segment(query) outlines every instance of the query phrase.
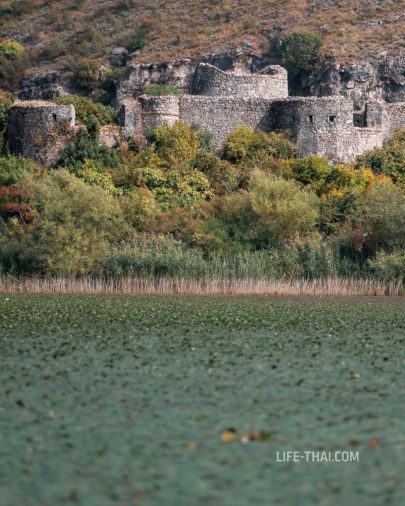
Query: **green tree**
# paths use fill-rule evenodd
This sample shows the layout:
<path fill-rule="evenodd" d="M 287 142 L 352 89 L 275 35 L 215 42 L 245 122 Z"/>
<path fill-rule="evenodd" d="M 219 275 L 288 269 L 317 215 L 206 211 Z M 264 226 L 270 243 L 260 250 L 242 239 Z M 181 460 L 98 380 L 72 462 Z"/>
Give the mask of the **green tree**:
<path fill-rule="evenodd" d="M 287 68 L 288 71 L 294 72 L 303 70 L 308 71 L 312 70 L 316 61 L 319 56 L 320 50 L 323 44 L 322 38 L 316 33 L 309 31 L 293 32 L 283 40 L 279 49 L 279 56 L 283 65 Z"/>
<path fill-rule="evenodd" d="M 31 195 L 33 205 L 38 215 L 32 224 L 22 234 L 20 240 L 20 260 L 27 269 L 48 274 L 68 276 L 82 275 L 94 271 L 106 255 L 109 245 L 126 237 L 127 228 L 117 201 L 98 186 L 90 186 L 62 169 L 39 179 L 27 181 L 26 186 Z"/>
<path fill-rule="evenodd" d="M 246 162 L 248 160 L 254 164 L 260 164 L 268 162 L 269 157 L 280 159 L 284 159 L 295 158 L 297 151 L 296 146 L 283 134 L 273 132 L 267 133 L 253 130 L 250 126 L 242 125 L 229 134 L 224 146 L 224 158 L 234 163 Z"/>
<path fill-rule="evenodd" d="M 293 87 L 304 86 L 306 80 L 310 77 L 315 65 L 318 60 L 323 43 L 322 38 L 316 33 L 309 31 L 293 32 L 283 40 L 278 51 L 278 55 L 283 66 L 288 70 L 290 83 Z"/>
<path fill-rule="evenodd" d="M 151 28 L 148 24 L 142 24 L 137 27 L 130 39 L 128 46 L 129 52 L 133 52 L 144 49 L 148 43 L 148 39 Z"/>
<path fill-rule="evenodd" d="M 161 159 L 172 168 L 178 165 L 191 160 L 196 156 L 201 148 L 201 139 L 198 130 L 181 122 L 178 122 L 171 126 L 162 125 L 155 128 L 148 136 L 148 141 Z"/>
<path fill-rule="evenodd" d="M 216 245 L 225 250 L 237 250 L 241 248 L 256 249 L 274 247 L 279 247 L 281 243 L 293 245 L 304 237 L 314 234 L 319 214 L 319 202 L 317 196 L 309 190 L 303 189 L 296 182 L 269 175 L 259 170 L 255 170 L 252 175 L 248 189 L 241 192 L 232 194 L 224 199 L 217 199 L 212 204 L 208 219 L 201 225 L 200 244 L 209 249 L 211 244 Z"/>
<path fill-rule="evenodd" d="M 79 61 L 75 66 L 74 71 L 74 78 L 75 82 L 79 87 L 90 90 L 94 90 L 98 83 L 100 79 L 100 64 L 98 60 L 89 58 L 84 58 Z"/>
<path fill-rule="evenodd" d="M 389 253 L 382 250 L 377 253 L 375 258 L 369 260 L 369 265 L 376 275 L 388 282 L 395 281 L 399 281 L 405 284 L 405 253 L 403 249 L 401 250 L 395 250 Z"/>
<path fill-rule="evenodd" d="M 328 160 L 321 156 L 312 155 L 301 159 L 294 161 L 286 175 L 287 175 L 304 185 L 308 185 L 319 195 L 323 193 L 327 179 L 331 172 L 333 166 Z"/>
<path fill-rule="evenodd" d="M 208 175 L 202 171 L 196 162 L 196 158 L 203 150 L 200 132 L 191 126 L 178 122 L 172 126 L 164 125 L 158 127 L 149 133 L 149 145 L 145 148 L 135 157 L 129 160 L 126 169 L 126 186 L 133 186 L 146 188 L 152 192 L 162 211 L 168 211 L 176 208 L 189 209 L 194 208 L 202 202 L 211 198 L 213 194 Z"/>
<path fill-rule="evenodd" d="M 37 167 L 33 161 L 17 157 L 0 157 L 0 219 L 7 223 L 15 222 L 16 226 L 18 223 L 25 224 L 30 223 L 36 216 L 31 204 L 30 194 L 25 189 L 23 183 L 27 176 L 33 174 Z"/>
<path fill-rule="evenodd" d="M 405 248 L 405 191 L 395 185 L 389 180 L 385 180 L 377 184 L 364 193 L 359 196 L 355 207 L 353 208 L 351 216 L 348 217 L 352 224 L 352 241 L 353 247 L 364 259 L 374 255 L 377 251 L 384 250 L 388 252 Z"/>
<path fill-rule="evenodd" d="M 9 156 L 11 157 L 0 157 L 0 186 L 12 186 L 20 184 L 26 176 L 33 173 L 36 168 L 36 163 L 30 160 L 19 157 Z"/>

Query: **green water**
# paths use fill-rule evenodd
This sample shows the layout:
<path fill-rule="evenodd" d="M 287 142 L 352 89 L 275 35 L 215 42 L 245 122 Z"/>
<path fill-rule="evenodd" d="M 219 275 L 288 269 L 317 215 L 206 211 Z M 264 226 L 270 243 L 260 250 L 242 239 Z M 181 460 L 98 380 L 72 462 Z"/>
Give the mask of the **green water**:
<path fill-rule="evenodd" d="M 177 298 L 173 297 L 0 295 L 0 504 L 5 506 L 114 505 L 178 506 L 357 505 L 405 505 L 405 453 L 404 306 L 400 301 L 382 302 L 367 300 L 333 301 L 291 300 L 255 298 Z M 359 462 L 345 463 L 277 462 L 277 452 L 289 451 L 359 451 Z M 222 443 L 220 434 L 230 427 L 240 435 L 256 430 L 270 434 L 269 441 Z"/>

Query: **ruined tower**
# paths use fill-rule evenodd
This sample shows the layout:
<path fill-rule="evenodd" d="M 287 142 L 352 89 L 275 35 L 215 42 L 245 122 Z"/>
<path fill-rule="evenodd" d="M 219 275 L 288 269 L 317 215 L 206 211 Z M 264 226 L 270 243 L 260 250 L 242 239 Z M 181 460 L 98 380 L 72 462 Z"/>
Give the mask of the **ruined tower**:
<path fill-rule="evenodd" d="M 61 149 L 71 140 L 74 134 L 75 120 L 75 108 L 71 105 L 58 105 L 51 102 L 39 101 L 16 102 L 10 109 L 8 115 L 6 140 L 10 150 L 15 155 L 35 159 L 44 165 L 49 166 L 56 162 Z"/>

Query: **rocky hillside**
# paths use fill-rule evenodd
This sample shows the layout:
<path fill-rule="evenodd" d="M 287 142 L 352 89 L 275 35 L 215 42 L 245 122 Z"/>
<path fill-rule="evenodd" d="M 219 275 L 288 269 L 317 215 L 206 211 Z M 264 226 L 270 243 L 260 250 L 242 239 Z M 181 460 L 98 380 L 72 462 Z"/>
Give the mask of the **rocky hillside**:
<path fill-rule="evenodd" d="M 96 58 L 101 69 L 118 68 L 114 85 L 117 89 L 118 103 L 127 96 L 135 96 L 151 83 L 172 84 L 186 91 L 190 91 L 190 80 L 198 60 L 207 61 L 225 70 L 241 66 L 250 71 L 255 71 L 270 63 L 278 63 L 275 57 L 276 49 L 284 37 L 294 31 L 311 30 L 320 34 L 324 40 L 321 63 L 315 73 L 316 77 L 305 90 L 296 90 L 297 94 L 327 95 L 342 94 L 353 98 L 356 110 L 361 110 L 367 100 L 381 98 L 391 102 L 405 101 L 405 0 L 200 0 L 192 2 L 184 0 L 67 0 L 62 2 L 54 0 L 3 0 L 0 4 L 0 37 L 16 40 L 26 48 L 27 56 L 24 67 L 9 87 L 22 99 L 39 98 L 51 99 L 61 94 L 83 92 L 75 86 L 72 74 L 78 61 Z M 111 101 L 114 102 L 116 91 L 109 90 Z"/>
<path fill-rule="evenodd" d="M 144 46 L 137 56 L 138 61 L 157 61 L 179 56 L 187 57 L 206 52 L 216 51 L 245 41 L 256 50 L 266 51 L 273 41 L 290 32 L 308 28 L 322 34 L 325 40 L 324 52 L 333 54 L 339 64 L 379 54 L 397 55 L 404 48 L 405 0 L 198 0 L 191 2 L 187 0 L 66 0 L 1 0 L 0 5 L 0 37 L 15 39 L 31 49 L 31 58 L 34 65 L 43 65 L 56 62 L 63 63 L 82 57 L 102 57 L 108 55 L 112 46 L 123 46 L 135 49 L 139 46 Z"/>

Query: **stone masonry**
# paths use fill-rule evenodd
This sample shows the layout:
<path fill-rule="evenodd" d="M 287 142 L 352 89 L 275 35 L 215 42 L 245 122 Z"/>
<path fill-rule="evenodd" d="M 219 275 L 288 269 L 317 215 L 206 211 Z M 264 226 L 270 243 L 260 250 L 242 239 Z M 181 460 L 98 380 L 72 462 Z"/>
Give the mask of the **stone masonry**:
<path fill-rule="evenodd" d="M 343 96 L 315 97 L 288 97 L 287 72 L 279 66 L 269 66 L 256 73 L 244 73 L 237 69 L 232 72 L 223 71 L 207 63 L 200 63 L 196 69 L 191 87 L 192 93 L 181 96 L 140 96 L 137 100 L 132 96 L 121 97 L 118 117 L 123 134 L 128 137 L 142 136 L 156 126 L 180 121 L 206 129 L 213 134 L 213 147 L 220 151 L 229 133 L 239 126 L 244 125 L 267 132 L 278 131 L 287 131 L 293 141 L 297 143 L 301 155 L 320 154 L 334 161 L 350 162 L 365 151 L 382 146 L 397 129 L 405 128 L 405 102 L 389 103 L 379 100 L 367 103 L 362 113 L 354 112 L 352 99 Z M 73 106 L 61 106 L 49 102 L 17 102 L 10 110 L 7 131 L 8 144 L 12 153 L 36 159 L 48 166 L 56 161 L 60 149 L 70 141 L 75 130 L 75 112 Z"/>
<path fill-rule="evenodd" d="M 60 150 L 73 138 L 75 130 L 75 108 L 71 105 L 58 105 L 51 102 L 39 101 L 28 101 L 24 102 L 18 102 L 9 109 L 6 137 L 10 151 L 15 155 L 34 159 L 46 166 L 53 165 L 57 160 Z"/>
<path fill-rule="evenodd" d="M 213 145 L 219 151 L 229 133 L 238 126 L 243 124 L 265 132 L 286 131 L 290 134 L 292 140 L 298 144 L 301 155 L 320 154 L 334 161 L 350 162 L 365 151 L 381 146 L 391 137 L 395 130 L 405 127 L 405 103 L 386 104 L 382 101 L 376 101 L 366 104 L 364 115 L 361 119 L 354 113 L 352 99 L 342 96 L 320 97 L 288 97 L 287 72 L 279 66 L 270 66 L 255 74 L 234 72 L 225 72 L 207 63 L 198 65 L 193 79 L 192 94 L 176 97 L 158 97 L 142 96 L 136 101 L 138 114 L 136 121 L 138 135 L 157 125 L 179 121 L 200 126 L 213 134 Z M 136 110 L 132 104 L 132 113 Z"/>
<path fill-rule="evenodd" d="M 213 66 L 206 63 L 201 63 L 197 68 L 194 75 L 192 86 L 193 93 L 197 95 L 220 96 L 229 96 L 245 98 L 256 98 L 273 99 L 284 98 L 288 96 L 288 78 L 287 71 L 283 68 L 276 65 L 268 66 L 259 73 L 253 74 L 230 73 L 224 72 Z"/>

